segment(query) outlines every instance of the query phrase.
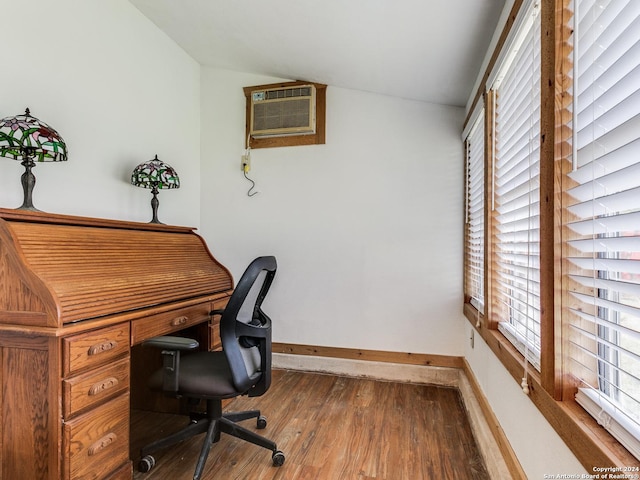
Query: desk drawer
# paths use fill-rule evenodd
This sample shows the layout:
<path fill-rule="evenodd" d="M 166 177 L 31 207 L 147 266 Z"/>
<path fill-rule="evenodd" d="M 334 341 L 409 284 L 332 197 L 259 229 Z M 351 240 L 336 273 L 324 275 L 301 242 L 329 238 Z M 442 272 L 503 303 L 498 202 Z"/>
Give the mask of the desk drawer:
<path fill-rule="evenodd" d="M 63 427 L 64 435 L 63 452 L 66 460 L 65 471 L 65 477 L 71 480 L 102 479 L 111 474 L 115 469 L 129 461 L 129 394 L 124 394 L 69 422 L 65 422 Z"/>
<path fill-rule="evenodd" d="M 127 391 L 129 387 L 130 361 L 128 356 L 117 361 L 86 373 L 63 380 L 64 404 L 64 415 L 66 419 L 108 398 Z"/>
<path fill-rule="evenodd" d="M 129 327 L 128 323 L 124 323 L 115 326 L 69 337 L 63 339 L 63 350 L 64 376 L 92 367 L 98 366 L 107 362 L 129 351 Z"/>
<path fill-rule="evenodd" d="M 212 307 L 210 302 L 154 315 L 133 321 L 131 328 L 131 344 L 133 345 L 153 337 L 168 334 L 209 320 Z"/>

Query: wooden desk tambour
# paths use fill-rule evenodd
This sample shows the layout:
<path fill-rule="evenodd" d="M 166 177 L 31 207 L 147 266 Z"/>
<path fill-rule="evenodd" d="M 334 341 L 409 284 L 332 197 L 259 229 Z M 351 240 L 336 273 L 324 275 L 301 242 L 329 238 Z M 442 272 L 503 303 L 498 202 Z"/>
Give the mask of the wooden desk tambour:
<path fill-rule="evenodd" d="M 30 479 L 67 480 L 89 479 L 110 480 L 131 479 L 132 469 L 129 453 L 130 371 L 131 347 L 152 336 L 173 332 L 194 325 L 212 321 L 210 311 L 225 305 L 233 285 L 231 274 L 212 256 L 203 240 L 191 228 L 96 219 L 16 210 L 0 209 L 0 372 L 2 384 L 0 396 L 0 480 Z M 210 327 L 209 348 L 217 341 Z"/>

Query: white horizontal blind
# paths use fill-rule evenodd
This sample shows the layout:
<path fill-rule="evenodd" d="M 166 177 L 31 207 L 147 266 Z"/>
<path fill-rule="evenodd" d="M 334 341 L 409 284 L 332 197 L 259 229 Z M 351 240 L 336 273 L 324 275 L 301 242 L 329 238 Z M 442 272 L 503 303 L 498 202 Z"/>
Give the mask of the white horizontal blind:
<path fill-rule="evenodd" d="M 466 284 L 465 293 L 470 297 L 470 301 L 480 313 L 484 314 L 484 193 L 484 138 L 485 134 L 484 123 L 484 110 L 482 108 L 465 142 L 466 146 L 466 227 Z"/>
<path fill-rule="evenodd" d="M 565 266 L 567 270 L 568 305 L 563 314 L 570 323 L 570 372 L 583 383 L 576 399 L 640 459 L 640 305 L 640 0 L 576 0 L 574 39 L 574 75 L 576 79 L 573 105 L 575 123 L 573 127 L 574 169 L 569 175 L 566 191 Z"/>
<path fill-rule="evenodd" d="M 531 7 L 526 10 L 527 20 L 521 23 L 516 44 L 510 46 L 509 61 L 504 64 L 493 88 L 496 92 L 495 127 L 494 191 L 495 211 L 493 216 L 497 231 L 494 238 L 495 250 L 497 258 L 493 266 L 497 283 L 497 300 L 493 311 L 501 321 L 498 327 L 512 343 L 539 369 L 540 346 L 539 221 L 539 172 L 541 79 L 540 62 L 540 30 L 539 5 L 533 1 Z"/>

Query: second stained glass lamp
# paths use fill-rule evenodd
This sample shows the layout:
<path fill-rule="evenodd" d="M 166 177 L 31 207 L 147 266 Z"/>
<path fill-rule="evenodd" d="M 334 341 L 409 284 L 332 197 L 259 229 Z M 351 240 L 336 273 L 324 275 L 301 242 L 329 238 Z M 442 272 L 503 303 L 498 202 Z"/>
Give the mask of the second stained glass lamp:
<path fill-rule="evenodd" d="M 45 123 L 30 115 L 28 107 L 23 115 L 11 116 L 0 119 L 0 156 L 20 161 L 26 170 L 21 177 L 24 195 L 24 201 L 20 209 L 37 210 L 33 205 L 32 194 L 36 181 L 35 176 L 32 171 L 37 162 L 54 162 L 67 160 L 67 148 L 64 141 L 57 131 Z"/>
<path fill-rule="evenodd" d="M 132 184 L 139 187 L 151 189 L 152 197 L 151 203 L 152 209 L 152 219 L 149 223 L 163 223 L 158 220 L 157 214 L 159 203 L 157 196 L 160 189 L 180 188 L 180 181 L 177 172 L 169 165 L 162 161 L 155 154 L 155 158 L 136 166 L 132 173 L 131 180 Z"/>

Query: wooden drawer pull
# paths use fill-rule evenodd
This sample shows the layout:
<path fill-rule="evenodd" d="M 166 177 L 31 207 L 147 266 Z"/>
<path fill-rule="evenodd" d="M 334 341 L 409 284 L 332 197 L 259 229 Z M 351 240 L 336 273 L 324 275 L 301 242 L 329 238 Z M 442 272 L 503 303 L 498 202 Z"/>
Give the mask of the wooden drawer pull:
<path fill-rule="evenodd" d="M 171 323 L 172 326 L 180 326 L 186 324 L 188 320 L 188 317 L 186 316 L 180 316 L 175 318 L 174 318 Z"/>
<path fill-rule="evenodd" d="M 99 394 L 118 385 L 119 382 L 117 378 L 113 377 L 110 377 L 102 381 L 96 383 L 90 387 L 88 394 L 90 396 L 94 396 Z"/>
<path fill-rule="evenodd" d="M 88 351 L 88 355 L 91 356 L 106 352 L 115 348 L 118 344 L 118 342 L 114 340 L 111 340 L 91 346 Z"/>
<path fill-rule="evenodd" d="M 109 433 L 96 442 L 88 448 L 88 456 L 93 456 L 99 454 L 103 450 L 116 441 L 117 437 L 116 433 Z"/>

